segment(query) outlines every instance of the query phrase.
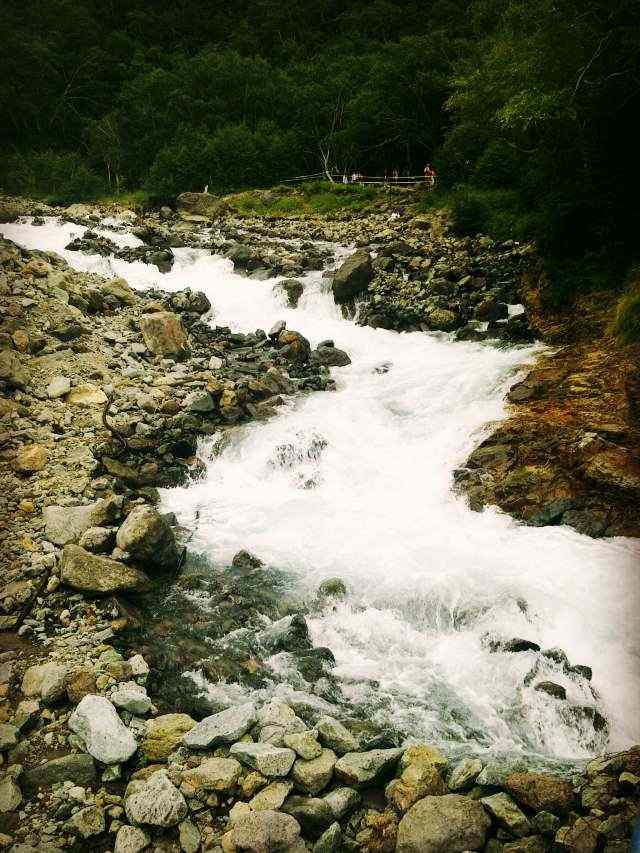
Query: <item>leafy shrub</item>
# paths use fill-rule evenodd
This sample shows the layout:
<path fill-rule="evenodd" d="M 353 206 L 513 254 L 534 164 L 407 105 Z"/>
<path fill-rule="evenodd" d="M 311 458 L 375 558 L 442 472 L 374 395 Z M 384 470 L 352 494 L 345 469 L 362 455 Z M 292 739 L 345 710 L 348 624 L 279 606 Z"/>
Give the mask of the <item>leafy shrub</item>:
<path fill-rule="evenodd" d="M 107 189 L 104 180 L 86 164 L 84 160 L 76 153 L 60 153 L 46 151 L 42 152 L 16 153 L 2 159 L 3 164 L 0 180 L 3 190 L 7 193 L 47 199 L 53 203 L 67 203 L 98 198 Z"/>
<path fill-rule="evenodd" d="M 640 278 L 637 279 L 621 297 L 618 302 L 613 323 L 613 331 L 622 343 L 628 344 L 635 343 L 640 343 Z"/>
<path fill-rule="evenodd" d="M 474 236 L 480 233 L 486 234 L 497 240 L 505 240 L 509 239 L 526 240 L 535 235 L 536 218 L 527 209 L 519 193 L 515 190 L 499 189 L 486 190 L 465 186 L 455 189 L 451 198 L 452 223 L 454 231 L 461 236 Z"/>

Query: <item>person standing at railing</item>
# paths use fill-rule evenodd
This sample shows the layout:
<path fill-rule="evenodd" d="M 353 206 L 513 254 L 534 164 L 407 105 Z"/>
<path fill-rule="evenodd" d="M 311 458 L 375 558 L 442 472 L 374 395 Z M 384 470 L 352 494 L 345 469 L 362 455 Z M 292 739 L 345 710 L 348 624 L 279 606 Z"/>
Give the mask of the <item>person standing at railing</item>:
<path fill-rule="evenodd" d="M 435 185 L 436 175 L 435 169 L 433 167 L 430 163 L 427 163 L 424 168 L 424 175 L 425 181 L 428 186 L 432 187 Z"/>

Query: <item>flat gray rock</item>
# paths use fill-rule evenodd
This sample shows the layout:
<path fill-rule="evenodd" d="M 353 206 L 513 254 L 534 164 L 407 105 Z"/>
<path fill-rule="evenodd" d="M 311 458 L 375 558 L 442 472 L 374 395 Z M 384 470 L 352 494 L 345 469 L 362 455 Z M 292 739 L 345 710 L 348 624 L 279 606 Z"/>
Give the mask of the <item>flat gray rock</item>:
<path fill-rule="evenodd" d="M 254 703 L 248 703 L 238 706 L 234 706 L 223 711 L 205 718 L 201 721 L 184 736 L 183 741 L 184 745 L 191 748 L 208 748 L 223 744 L 232 743 L 242 737 L 256 723 L 256 713 Z"/>
<path fill-rule="evenodd" d="M 269 778 L 287 776 L 296 758 L 296 754 L 292 749 L 278 747 L 265 743 L 235 743 L 230 750 L 230 754 L 244 765 L 256 770 Z"/>

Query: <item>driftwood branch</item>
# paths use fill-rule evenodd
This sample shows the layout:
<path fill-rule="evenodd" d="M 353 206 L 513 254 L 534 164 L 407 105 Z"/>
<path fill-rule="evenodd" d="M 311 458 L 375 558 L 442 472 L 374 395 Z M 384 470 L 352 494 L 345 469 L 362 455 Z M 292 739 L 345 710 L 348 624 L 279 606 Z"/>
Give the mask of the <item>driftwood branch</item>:
<path fill-rule="evenodd" d="M 107 419 L 109 414 L 110 409 L 114 399 L 114 393 L 112 392 L 107 395 L 107 399 L 102 414 L 102 422 L 107 431 L 125 448 L 127 448 L 127 441 L 125 436 L 109 423 Z"/>

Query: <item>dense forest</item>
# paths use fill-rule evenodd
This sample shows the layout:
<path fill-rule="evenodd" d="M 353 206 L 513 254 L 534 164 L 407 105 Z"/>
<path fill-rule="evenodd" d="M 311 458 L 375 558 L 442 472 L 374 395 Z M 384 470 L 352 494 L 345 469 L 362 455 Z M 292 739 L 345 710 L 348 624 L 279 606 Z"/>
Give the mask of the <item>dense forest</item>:
<path fill-rule="evenodd" d="M 141 188 L 160 198 L 209 186 L 211 193 L 274 184 L 292 176 L 329 169 L 376 173 L 393 168 L 418 174 L 428 160 L 437 164 L 441 191 L 453 194 L 460 228 L 536 236 L 550 256 L 601 255 L 629 263 L 638 227 L 637 115 L 640 111 L 640 4 L 635 0 L 287 0 L 236 0 L 228 4 L 199 0 L 31 0 L 4 0 L 0 12 L 0 185 L 3 191 L 47 195 L 63 200 Z"/>

